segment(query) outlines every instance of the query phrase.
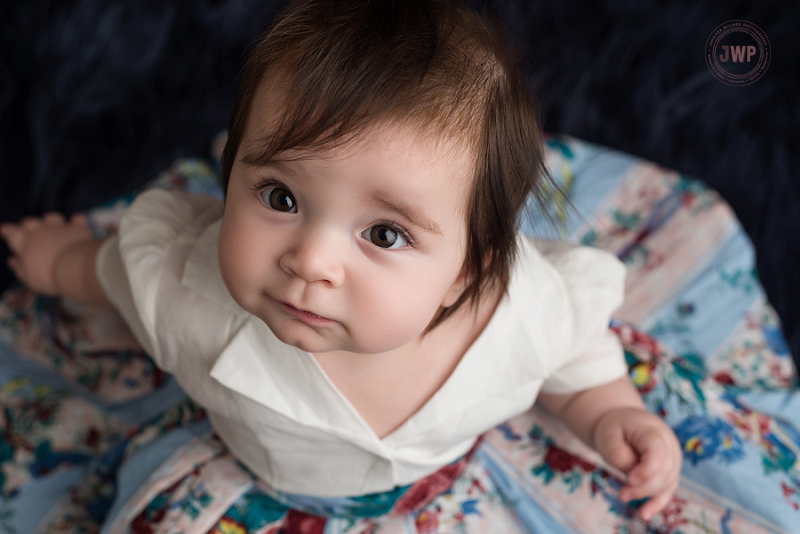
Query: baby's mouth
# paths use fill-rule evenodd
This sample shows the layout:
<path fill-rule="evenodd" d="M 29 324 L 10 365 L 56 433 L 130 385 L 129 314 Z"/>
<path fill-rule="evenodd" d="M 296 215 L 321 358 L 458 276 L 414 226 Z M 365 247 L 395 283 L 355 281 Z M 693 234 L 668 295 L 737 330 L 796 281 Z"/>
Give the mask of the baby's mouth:
<path fill-rule="evenodd" d="M 333 320 L 306 310 L 299 309 L 292 305 L 282 301 L 280 303 L 289 314 L 296 318 L 308 323 L 321 324 L 331 323 L 334 322 Z"/>

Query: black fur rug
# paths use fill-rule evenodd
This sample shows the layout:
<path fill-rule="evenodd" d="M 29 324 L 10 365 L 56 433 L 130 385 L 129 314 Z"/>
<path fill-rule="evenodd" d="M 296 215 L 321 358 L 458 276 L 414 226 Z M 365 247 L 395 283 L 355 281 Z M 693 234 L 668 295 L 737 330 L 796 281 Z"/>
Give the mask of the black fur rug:
<path fill-rule="evenodd" d="M 633 153 L 707 181 L 730 202 L 755 244 L 759 274 L 770 299 L 780 315 L 794 356 L 800 358 L 800 197 L 800 33 L 800 4 L 774 0 L 746 3 L 675 0 L 542 0 L 472 0 L 472 4 L 503 19 L 529 62 L 532 87 L 537 96 L 546 128 Z M 213 134 L 226 127 L 237 72 L 251 41 L 274 15 L 284 0 L 143 0 L 137 3 L 120 0 L 0 0 L 0 220 L 12 220 L 49 210 L 72 213 L 138 187 L 178 156 L 205 156 Z M 766 76 L 751 85 L 731 88 L 711 76 L 704 62 L 705 41 L 716 26 L 730 20 L 747 20 L 761 27 L 771 42 L 772 58 Z M 0 274 L 0 287 L 10 283 L 10 274 Z"/>

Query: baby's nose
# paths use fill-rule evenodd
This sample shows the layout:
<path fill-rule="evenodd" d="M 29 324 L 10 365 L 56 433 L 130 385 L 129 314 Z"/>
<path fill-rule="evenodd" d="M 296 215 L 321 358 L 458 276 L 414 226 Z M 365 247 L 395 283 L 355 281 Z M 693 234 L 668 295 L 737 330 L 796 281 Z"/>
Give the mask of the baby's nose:
<path fill-rule="evenodd" d="M 299 236 L 294 246 L 283 255 L 280 260 L 280 266 L 285 272 L 299 277 L 308 282 L 324 281 L 334 287 L 338 287 L 343 282 L 344 272 L 342 260 L 343 248 L 328 231 L 319 231 L 309 230 Z"/>

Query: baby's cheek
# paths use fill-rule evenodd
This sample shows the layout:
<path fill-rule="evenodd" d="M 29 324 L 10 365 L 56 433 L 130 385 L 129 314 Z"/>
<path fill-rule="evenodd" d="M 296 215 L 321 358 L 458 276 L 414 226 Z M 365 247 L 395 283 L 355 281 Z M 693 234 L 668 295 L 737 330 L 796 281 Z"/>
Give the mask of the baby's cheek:
<path fill-rule="evenodd" d="M 432 306 L 419 298 L 420 293 L 402 286 L 395 285 L 378 294 L 374 294 L 367 298 L 360 299 L 361 305 L 356 304 L 357 313 L 356 322 L 352 329 L 359 338 L 354 341 L 360 346 L 360 352 L 376 353 L 395 349 L 411 341 L 421 335 L 438 309 L 428 310 Z"/>
<path fill-rule="evenodd" d="M 250 258 L 246 251 L 239 253 L 229 247 L 221 247 L 219 261 L 220 274 L 227 289 L 231 296 L 240 306 L 248 311 L 257 295 L 257 291 L 253 289 L 255 274 L 253 271 L 252 266 L 255 262 L 254 258 Z"/>

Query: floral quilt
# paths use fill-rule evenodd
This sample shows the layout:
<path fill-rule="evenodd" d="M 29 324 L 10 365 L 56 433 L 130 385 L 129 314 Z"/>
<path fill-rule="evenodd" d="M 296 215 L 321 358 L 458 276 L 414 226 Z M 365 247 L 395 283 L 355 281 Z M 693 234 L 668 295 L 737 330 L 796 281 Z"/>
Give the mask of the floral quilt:
<path fill-rule="evenodd" d="M 549 169 L 565 194 L 551 191 L 552 224 L 540 213 L 530 212 L 520 221 L 524 232 L 602 248 L 616 254 L 628 267 L 626 297 L 609 326 L 622 340 L 631 378 L 649 407 L 673 428 L 684 450 L 681 486 L 667 509 L 646 523 L 634 517 L 637 503 L 622 503 L 617 494 L 623 477 L 538 406 L 486 433 L 470 455 L 421 482 L 386 493 L 334 500 L 273 493 L 229 454 L 211 431 L 202 409 L 185 397 L 172 378 L 153 366 L 117 315 L 11 288 L 0 299 L 0 531 L 11 533 L 261 533 L 265 534 L 400 533 L 749 533 L 800 532 L 800 399 L 791 358 L 776 314 L 767 301 L 757 278 L 752 247 L 726 202 L 700 181 L 625 154 L 567 137 L 547 138 Z M 220 196 L 216 164 L 200 160 L 179 160 L 149 185 Z M 92 210 L 88 215 L 98 237 L 112 232 L 133 194 Z"/>

